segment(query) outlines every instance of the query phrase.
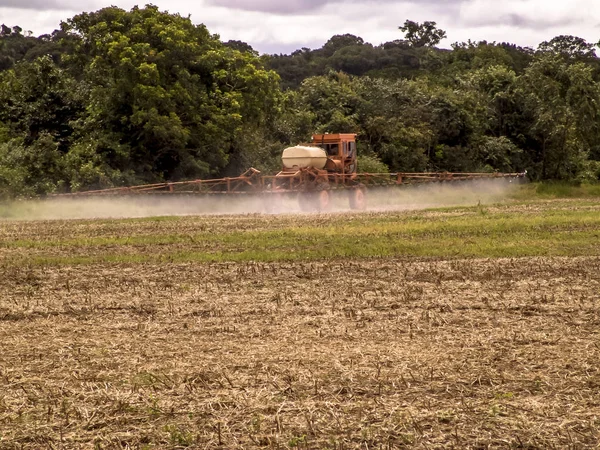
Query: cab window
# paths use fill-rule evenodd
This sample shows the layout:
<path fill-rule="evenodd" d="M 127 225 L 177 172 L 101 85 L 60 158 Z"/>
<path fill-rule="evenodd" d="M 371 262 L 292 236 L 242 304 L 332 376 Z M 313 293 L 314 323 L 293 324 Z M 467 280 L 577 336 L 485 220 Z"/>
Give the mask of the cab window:
<path fill-rule="evenodd" d="M 356 143 L 354 142 L 350 142 L 349 145 L 349 150 L 347 156 L 347 157 L 351 158 L 355 157 L 356 153 Z"/>
<path fill-rule="evenodd" d="M 334 156 L 338 155 L 338 144 L 324 144 L 322 146 L 326 152 L 328 156 Z"/>

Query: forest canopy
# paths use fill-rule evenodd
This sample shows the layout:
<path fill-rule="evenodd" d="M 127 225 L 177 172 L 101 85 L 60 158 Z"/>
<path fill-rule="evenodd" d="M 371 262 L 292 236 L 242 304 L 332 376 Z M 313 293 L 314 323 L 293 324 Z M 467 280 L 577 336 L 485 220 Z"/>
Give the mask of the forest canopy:
<path fill-rule="evenodd" d="M 149 6 L 126 11 L 115 6 L 77 15 L 63 23 L 51 34 L 34 37 L 17 25 L 0 27 L 0 196 L 32 196 L 97 188 L 239 174 L 251 166 L 273 172 L 280 166 L 279 155 L 285 146 L 309 140 L 313 132 L 357 132 L 360 153 L 371 166 L 391 171 L 527 171 L 535 179 L 597 181 L 600 176 L 600 65 L 593 45 L 576 36 L 558 36 L 532 49 L 509 44 L 483 41 L 456 43 L 448 50 L 435 47 L 447 34 L 432 22 L 419 23 L 407 20 L 399 28 L 399 40 L 373 45 L 351 34 L 333 36 L 319 49 L 302 48 L 289 55 L 260 55 L 243 41 L 223 42 L 203 25 L 194 25 L 190 19 Z"/>

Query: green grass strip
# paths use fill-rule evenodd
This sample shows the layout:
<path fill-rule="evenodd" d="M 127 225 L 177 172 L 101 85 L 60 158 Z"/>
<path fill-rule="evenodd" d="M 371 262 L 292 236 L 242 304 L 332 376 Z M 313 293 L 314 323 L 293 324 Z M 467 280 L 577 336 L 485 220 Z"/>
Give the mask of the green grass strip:
<path fill-rule="evenodd" d="M 315 225 L 311 216 L 299 216 L 297 224 L 288 221 L 285 227 L 254 231 L 201 232 L 193 234 L 166 234 L 158 226 L 154 235 L 134 235 L 123 237 L 100 236 L 68 239 L 30 240 L 25 239 L 0 242 L 0 248 L 13 249 L 5 263 L 24 265 L 70 265 L 100 263 L 138 263 L 250 261 L 305 261 L 338 258 L 407 257 L 433 257 L 454 258 L 477 257 L 574 256 L 600 256 L 600 215 L 598 210 L 554 210 L 549 207 L 530 214 L 501 211 L 492 213 L 480 208 L 468 208 L 457 210 L 459 214 L 435 216 L 423 213 L 352 216 L 346 221 L 343 215 L 331 215 L 324 224 L 321 218 Z M 197 218 L 199 222 L 211 219 Z"/>

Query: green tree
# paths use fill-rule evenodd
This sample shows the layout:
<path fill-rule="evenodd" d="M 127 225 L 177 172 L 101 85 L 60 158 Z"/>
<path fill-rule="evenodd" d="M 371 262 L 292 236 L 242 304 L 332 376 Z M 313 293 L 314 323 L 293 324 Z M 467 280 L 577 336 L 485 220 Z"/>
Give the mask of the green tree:
<path fill-rule="evenodd" d="M 573 178 L 581 171 L 590 151 L 599 139 L 600 90 L 592 75 L 592 68 L 582 63 L 569 64 L 559 55 L 549 54 L 538 58 L 526 71 L 519 81 L 518 94 L 522 97 L 525 111 L 531 119 L 526 132 L 529 140 L 530 155 L 535 171 L 535 175 L 542 178 L 567 179 Z"/>
<path fill-rule="evenodd" d="M 360 125 L 361 151 L 376 155 L 393 171 L 421 171 L 427 169 L 428 159 L 427 154 L 433 138 L 433 133 L 427 120 L 425 105 L 428 99 L 418 83 L 406 81 L 393 81 L 364 77 L 355 81 L 355 90 L 362 100 L 357 120 Z"/>
<path fill-rule="evenodd" d="M 342 35 L 335 35 L 326 42 L 323 46 L 321 50 L 324 56 L 329 57 L 333 55 L 339 50 L 347 47 L 351 47 L 360 46 L 364 45 L 364 40 L 357 36 L 350 34 L 346 34 Z"/>
<path fill-rule="evenodd" d="M 549 41 L 545 41 L 539 44 L 538 51 L 544 53 L 556 53 L 564 56 L 568 58 L 595 58 L 596 56 L 594 47 L 596 46 L 587 42 L 582 38 L 570 35 L 561 35 L 555 37 Z"/>
<path fill-rule="evenodd" d="M 389 173 L 389 168 L 386 164 L 382 162 L 380 158 L 374 155 L 362 154 L 357 157 L 357 167 L 359 172 L 374 173 Z"/>
<path fill-rule="evenodd" d="M 518 160 L 517 155 L 521 154 L 522 150 L 513 143 L 510 139 L 505 136 L 496 137 L 484 136 L 478 141 L 477 149 L 479 154 L 477 159 L 483 164 L 482 170 L 498 171 L 505 172 L 511 172 L 515 171 L 515 161 Z"/>
<path fill-rule="evenodd" d="M 13 139 L 6 143 L 0 145 L 0 196 L 36 196 L 58 191 L 63 189 L 65 176 L 63 154 L 58 150 L 58 145 L 51 135 L 43 133 L 31 144 L 25 145 L 21 139 Z"/>
<path fill-rule="evenodd" d="M 436 22 L 430 21 L 426 21 L 421 24 L 407 19 L 403 25 L 398 27 L 405 35 L 406 40 L 410 42 L 415 47 L 422 47 L 426 46 L 433 47 L 439 44 L 442 39 L 446 38 L 446 32 L 436 27 Z"/>
<path fill-rule="evenodd" d="M 75 122 L 79 120 L 84 110 L 85 91 L 84 86 L 78 83 L 63 70 L 57 67 L 49 56 L 44 56 L 32 62 L 20 62 L 12 69 L 0 74 L 0 121 L 7 125 L 11 136 L 23 138 L 23 144 L 27 146 L 33 144 L 42 133 L 52 137 L 57 143 L 59 150 L 64 153 L 68 150 L 74 132 Z"/>
<path fill-rule="evenodd" d="M 251 53 L 255 55 L 258 55 L 258 51 L 254 50 L 252 46 L 242 41 L 236 40 L 230 40 L 222 44 L 225 46 L 241 52 L 246 52 Z"/>
<path fill-rule="evenodd" d="M 477 42 L 467 41 L 469 42 L 455 43 L 451 45 L 453 50 L 448 56 L 449 66 L 447 70 L 453 74 L 460 76 L 461 73 L 470 70 L 493 66 L 504 66 L 514 70 L 515 63 L 510 53 L 503 46 L 483 41 Z"/>
<path fill-rule="evenodd" d="M 144 8 L 135 7 L 128 12 L 116 7 L 105 8 L 96 12 L 77 15 L 63 24 L 63 32 L 80 38 L 65 62 L 75 71 L 84 66 L 83 76 L 90 87 L 88 116 L 83 126 L 86 135 L 108 135 L 111 139 L 98 139 L 94 154 L 101 154 L 108 165 L 121 173 L 133 173 L 141 180 L 189 178 L 220 174 L 239 151 L 245 150 L 236 145 L 236 139 L 245 127 L 260 127 L 266 123 L 278 100 L 277 75 L 264 69 L 256 55 L 225 46 L 202 25 L 193 25 L 189 18 L 160 12 L 157 7 L 150 5 Z"/>
<path fill-rule="evenodd" d="M 314 128 L 319 132 L 340 133 L 351 133 L 357 130 L 356 114 L 360 99 L 354 90 L 352 78 L 341 72 L 330 72 L 327 76 L 313 77 L 304 81 L 300 89 L 300 95 L 305 105 L 315 116 Z"/>
<path fill-rule="evenodd" d="M 0 129 L 0 189 L 4 194 L 19 195 L 40 195 L 65 189 L 65 156 L 75 138 L 77 125 L 84 112 L 84 98 L 82 85 L 74 80 L 63 70 L 57 67 L 48 55 L 31 62 L 19 62 L 11 69 L 0 74 Z"/>
<path fill-rule="evenodd" d="M 12 68 L 14 64 L 22 60 L 29 50 L 36 45 L 36 38 L 29 36 L 24 36 L 20 27 L 16 26 L 11 28 L 3 24 L 0 27 L 0 72 Z"/>

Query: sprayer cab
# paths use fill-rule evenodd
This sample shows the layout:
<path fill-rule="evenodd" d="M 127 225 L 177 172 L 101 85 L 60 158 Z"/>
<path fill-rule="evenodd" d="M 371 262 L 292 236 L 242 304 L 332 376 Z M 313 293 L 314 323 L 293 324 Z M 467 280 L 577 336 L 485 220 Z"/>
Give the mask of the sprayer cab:
<path fill-rule="evenodd" d="M 312 145 L 322 148 L 326 152 L 327 158 L 324 169 L 331 173 L 342 173 L 347 174 L 356 173 L 357 167 L 356 134 L 315 134 L 312 138 Z"/>

